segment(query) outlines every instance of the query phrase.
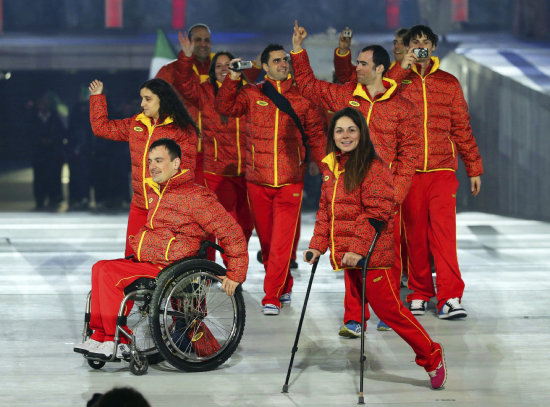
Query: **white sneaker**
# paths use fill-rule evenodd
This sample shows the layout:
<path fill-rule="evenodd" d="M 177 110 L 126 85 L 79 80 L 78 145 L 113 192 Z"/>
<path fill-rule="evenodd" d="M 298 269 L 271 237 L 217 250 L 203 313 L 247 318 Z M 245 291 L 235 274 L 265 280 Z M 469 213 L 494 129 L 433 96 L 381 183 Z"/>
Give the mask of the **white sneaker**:
<path fill-rule="evenodd" d="M 290 305 L 291 301 L 291 293 L 286 293 L 282 295 L 281 296 L 279 299 L 281 306 L 288 305 Z"/>
<path fill-rule="evenodd" d="M 280 311 L 280 308 L 273 304 L 265 304 L 263 307 L 263 314 L 266 315 L 279 315 Z"/>
<path fill-rule="evenodd" d="M 96 348 L 101 342 L 89 338 L 84 342 L 80 344 L 74 346 L 73 351 L 79 353 L 84 354 L 88 354 L 91 350 Z"/>
<path fill-rule="evenodd" d="M 447 300 L 444 304 L 439 311 L 438 316 L 441 319 L 452 319 L 463 318 L 467 316 L 467 312 L 460 304 L 458 297 L 454 297 Z"/>
<path fill-rule="evenodd" d="M 107 342 L 103 342 L 98 345 L 88 353 L 88 356 L 103 359 L 108 359 L 112 357 L 114 348 L 115 348 L 114 341 L 109 341 Z"/>
<path fill-rule="evenodd" d="M 414 315 L 424 315 L 427 307 L 427 301 L 423 300 L 419 300 L 415 299 L 416 300 L 412 300 L 409 306 L 410 312 Z"/>
<path fill-rule="evenodd" d="M 119 359 L 129 359 L 131 350 L 128 344 L 119 343 L 117 347 L 117 352 L 116 357 Z"/>

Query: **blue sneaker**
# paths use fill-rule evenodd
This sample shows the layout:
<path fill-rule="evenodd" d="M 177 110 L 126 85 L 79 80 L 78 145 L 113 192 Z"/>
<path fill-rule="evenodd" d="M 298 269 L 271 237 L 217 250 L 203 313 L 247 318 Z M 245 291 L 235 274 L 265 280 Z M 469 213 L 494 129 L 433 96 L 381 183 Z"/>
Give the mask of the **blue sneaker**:
<path fill-rule="evenodd" d="M 359 322 L 351 320 L 344 324 L 341 328 L 338 334 L 343 337 L 350 338 L 356 338 L 360 336 L 361 334 L 361 325 Z"/>
<path fill-rule="evenodd" d="M 377 326 L 377 330 L 380 331 L 392 331 L 393 329 L 387 325 L 384 321 L 380 320 Z"/>

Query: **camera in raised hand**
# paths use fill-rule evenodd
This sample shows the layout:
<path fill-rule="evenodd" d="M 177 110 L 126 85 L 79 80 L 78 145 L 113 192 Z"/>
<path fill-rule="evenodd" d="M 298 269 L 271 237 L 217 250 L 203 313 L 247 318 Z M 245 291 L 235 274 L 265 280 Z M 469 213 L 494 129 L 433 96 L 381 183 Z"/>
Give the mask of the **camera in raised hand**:
<path fill-rule="evenodd" d="M 414 48 L 413 51 L 417 58 L 428 58 L 429 55 L 428 50 L 427 48 Z"/>
<path fill-rule="evenodd" d="M 231 64 L 230 69 L 234 71 L 240 71 L 252 68 L 253 66 L 253 62 L 251 61 L 236 61 Z"/>

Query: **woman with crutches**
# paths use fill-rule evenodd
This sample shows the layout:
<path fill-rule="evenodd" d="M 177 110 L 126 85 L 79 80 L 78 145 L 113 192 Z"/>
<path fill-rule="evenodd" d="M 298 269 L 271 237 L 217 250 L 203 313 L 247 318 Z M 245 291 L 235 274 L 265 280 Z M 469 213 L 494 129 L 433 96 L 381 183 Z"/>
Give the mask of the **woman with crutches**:
<path fill-rule="evenodd" d="M 376 232 L 367 219 L 372 218 L 383 222 L 388 226 L 381 234 L 370 258 L 365 285 L 366 298 L 376 314 L 413 348 L 416 355 L 415 361 L 428 372 L 432 388 L 437 389 L 445 385 L 446 371 L 443 350 L 440 344 L 433 342 L 425 330 L 400 300 L 399 293 L 394 290 L 388 274 L 394 260 L 392 220 L 394 210 L 392 177 L 390 167 L 377 156 L 370 138 L 366 120 L 359 111 L 348 107 L 335 113 L 330 122 L 327 141 L 327 155 L 323 160 L 323 180 L 322 193 L 313 236 L 308 250 L 304 252 L 304 261 L 312 264 L 330 247 L 330 261 L 335 270 L 343 269 L 345 273 L 362 273 L 358 262 L 365 257 Z M 362 292 L 360 277 L 356 287 L 346 286 L 346 290 L 356 290 Z M 358 314 L 353 316 L 354 320 L 361 321 L 361 309 Z"/>

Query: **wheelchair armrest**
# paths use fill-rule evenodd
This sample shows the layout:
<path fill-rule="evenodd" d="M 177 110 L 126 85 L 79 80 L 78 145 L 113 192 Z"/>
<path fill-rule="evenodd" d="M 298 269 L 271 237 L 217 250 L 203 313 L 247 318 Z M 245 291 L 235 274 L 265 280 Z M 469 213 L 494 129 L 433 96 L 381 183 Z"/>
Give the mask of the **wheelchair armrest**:
<path fill-rule="evenodd" d="M 207 258 L 207 251 L 208 247 L 211 247 L 223 254 L 225 250 L 215 243 L 208 240 L 201 242 L 200 248 L 198 252 L 198 257 L 203 259 Z"/>

